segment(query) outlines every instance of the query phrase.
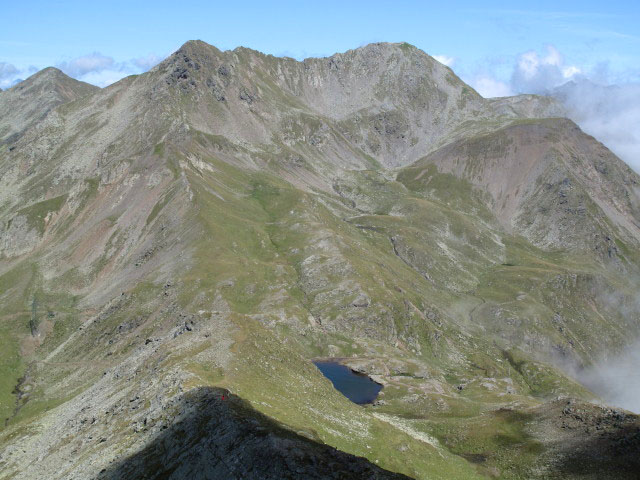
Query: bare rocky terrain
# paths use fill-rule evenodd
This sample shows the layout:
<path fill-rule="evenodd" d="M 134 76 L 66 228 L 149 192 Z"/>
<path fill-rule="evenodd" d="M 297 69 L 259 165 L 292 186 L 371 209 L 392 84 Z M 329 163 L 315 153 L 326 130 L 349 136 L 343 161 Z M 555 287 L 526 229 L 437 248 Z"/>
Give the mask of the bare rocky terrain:
<path fill-rule="evenodd" d="M 0 353 L 0 479 L 251 478 L 509 478 L 636 478 L 640 423 L 634 414 L 608 405 L 570 376 L 633 344 L 639 333 L 640 207 L 639 176 L 595 139 L 580 130 L 553 99 L 531 95 L 485 100 L 446 67 L 409 44 L 373 44 L 333 56 L 295 61 L 241 48 L 223 52 L 201 41 L 191 41 L 149 72 L 100 89 L 72 79 L 50 67 L 0 94 Z M 330 356 L 385 385 L 377 403 L 363 407 L 350 403 L 310 362 Z"/>

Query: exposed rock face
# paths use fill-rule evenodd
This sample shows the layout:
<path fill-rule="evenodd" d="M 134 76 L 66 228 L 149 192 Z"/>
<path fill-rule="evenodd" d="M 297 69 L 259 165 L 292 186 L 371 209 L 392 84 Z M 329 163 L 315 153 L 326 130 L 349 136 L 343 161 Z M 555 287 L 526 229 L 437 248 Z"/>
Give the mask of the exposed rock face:
<path fill-rule="evenodd" d="M 559 396 L 577 397 L 585 405 L 595 397 L 553 365 L 581 367 L 627 344 L 640 333 L 637 287 L 640 276 L 640 201 L 637 174 L 569 120 L 553 100 L 535 96 L 485 100 L 441 64 L 409 44 L 375 44 L 329 57 L 298 62 L 241 48 L 225 52 L 195 40 L 150 71 L 99 90 L 48 68 L 0 95 L 0 403 L 0 478 L 175 478 L 187 476 L 242 478 L 486 478 L 545 478 L 573 453 L 557 450 L 555 423 L 566 415 L 552 403 Z M 309 361 L 317 356 L 340 358 L 386 385 L 378 404 L 362 409 L 342 397 Z M 591 455 L 592 431 L 581 430 L 575 444 L 580 458 Z M 626 422 L 609 426 L 614 437 L 638 420 L 626 412 Z M 610 463 L 629 460 L 627 450 L 610 453 Z M 560 468 L 561 478 L 581 474 Z M 233 393 L 225 402 L 222 387 Z"/>

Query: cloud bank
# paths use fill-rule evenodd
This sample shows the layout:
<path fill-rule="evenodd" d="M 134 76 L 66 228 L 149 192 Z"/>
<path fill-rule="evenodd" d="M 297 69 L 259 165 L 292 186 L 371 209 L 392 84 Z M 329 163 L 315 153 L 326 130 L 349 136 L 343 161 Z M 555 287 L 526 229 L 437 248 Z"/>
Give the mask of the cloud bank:
<path fill-rule="evenodd" d="M 146 72 L 167 57 L 153 54 L 120 62 L 99 52 L 94 52 L 89 54 L 59 62 L 54 65 L 68 75 L 79 80 L 102 87 L 108 86 L 126 76 Z M 0 88 L 5 89 L 9 88 L 41 69 L 32 66 L 21 68 L 7 62 L 0 62 Z"/>
<path fill-rule="evenodd" d="M 581 69 L 574 65 L 567 65 L 563 57 L 555 47 L 548 45 L 546 54 L 541 55 L 534 51 L 525 52 L 519 56 L 511 78 L 511 89 L 517 93 L 533 93 L 542 94 L 546 93 L 551 89 L 559 86 L 565 83 L 581 73 Z"/>
<path fill-rule="evenodd" d="M 3 79 L 11 76 L 12 75 L 16 74 L 18 71 L 14 65 L 4 62 L 0 62 L 0 79 Z"/>
<path fill-rule="evenodd" d="M 98 73 L 116 67 L 114 59 L 103 55 L 98 52 L 94 52 L 94 53 L 76 58 L 69 61 L 62 62 L 56 65 L 57 67 L 68 75 L 75 78 L 84 76 L 90 73 Z"/>
<path fill-rule="evenodd" d="M 122 62 L 116 62 L 112 57 L 106 56 L 98 52 L 96 52 L 59 63 L 55 65 L 68 75 L 80 80 L 102 87 L 108 86 L 126 76 L 146 72 L 165 58 L 152 54 Z"/>
<path fill-rule="evenodd" d="M 144 57 L 140 57 L 132 60 L 133 64 L 141 70 L 146 72 L 162 61 L 165 57 L 158 56 L 153 54 Z"/>
<path fill-rule="evenodd" d="M 516 56 L 509 81 L 501 81 L 494 75 L 487 73 L 477 75 L 469 81 L 478 92 L 486 98 L 529 93 L 553 96 L 565 105 L 569 116 L 586 132 L 598 139 L 635 170 L 640 172 L 640 83 L 633 83 L 610 85 L 606 65 L 599 65 L 589 70 L 568 62 L 554 46 L 549 45 L 542 54 L 532 50 Z"/>
<path fill-rule="evenodd" d="M 510 96 L 514 94 L 508 84 L 501 82 L 490 75 L 478 75 L 473 82 L 473 86 L 483 97 L 488 98 Z"/>
<path fill-rule="evenodd" d="M 629 347 L 621 354 L 609 359 L 602 360 L 592 367 L 574 374 L 575 378 L 609 404 L 629 410 L 636 413 L 640 413 L 640 343 Z"/>
<path fill-rule="evenodd" d="M 499 96 L 508 96 L 526 93 L 531 94 L 549 94 L 551 90 L 564 84 L 576 78 L 582 78 L 582 69 L 575 65 L 567 64 L 562 54 L 553 45 L 546 45 L 546 52 L 542 53 L 531 50 L 518 55 L 511 69 L 511 76 L 509 81 L 502 81 L 489 71 L 479 74 L 470 80 L 471 85 L 482 95 L 487 98 Z"/>
<path fill-rule="evenodd" d="M 640 83 L 619 85 L 603 86 L 584 79 L 580 79 L 566 84 L 553 90 L 551 94 L 565 105 L 571 118 L 586 132 L 592 135 L 603 143 L 636 171 L 640 172 Z"/>
<path fill-rule="evenodd" d="M 19 73 L 19 71 L 14 65 L 4 62 L 0 62 L 0 88 L 4 89 L 10 87 Z"/>

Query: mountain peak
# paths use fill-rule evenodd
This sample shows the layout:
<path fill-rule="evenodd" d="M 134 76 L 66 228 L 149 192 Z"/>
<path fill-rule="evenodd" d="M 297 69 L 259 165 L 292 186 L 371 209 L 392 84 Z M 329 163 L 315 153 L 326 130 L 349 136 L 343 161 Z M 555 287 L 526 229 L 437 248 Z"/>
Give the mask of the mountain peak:
<path fill-rule="evenodd" d="M 302 61 L 269 55 L 244 47 L 223 51 L 200 40 L 193 40 L 186 43 L 158 67 L 156 81 L 171 94 L 187 95 L 201 107 L 189 110 L 195 124 L 206 125 L 217 133 L 254 142 L 258 135 L 262 142 L 269 142 L 272 135 L 267 133 L 274 125 L 262 125 L 258 117 L 264 115 L 280 119 L 290 116 L 292 105 L 345 123 L 344 127 L 357 134 L 363 150 L 386 166 L 404 165 L 420 157 L 431 144 L 447 135 L 469 112 L 482 109 L 485 101 L 449 69 L 421 50 L 407 43 L 373 43 L 328 57 L 308 58 Z M 381 136 L 374 144 L 366 140 L 369 135 Z M 430 125 L 435 123 L 436 127 L 427 130 L 419 125 Z M 203 103 L 203 99 L 213 100 Z"/>
<path fill-rule="evenodd" d="M 99 90 L 99 87 L 80 81 L 69 76 L 59 69 L 51 66 L 40 70 L 11 88 L 20 91 L 33 88 L 63 88 L 65 97 L 69 99 L 77 94 L 84 94 Z"/>
<path fill-rule="evenodd" d="M 10 142 L 15 140 L 25 131 L 43 118 L 51 110 L 59 105 L 93 93 L 100 90 L 99 87 L 71 78 L 56 67 L 47 67 L 37 72 L 4 92 L 0 101 L 0 142 Z"/>
<path fill-rule="evenodd" d="M 181 51 L 207 51 L 212 50 L 220 52 L 218 48 L 213 45 L 198 39 L 193 40 L 189 40 L 184 43 L 174 54 Z"/>
<path fill-rule="evenodd" d="M 52 76 L 59 77 L 65 77 L 70 78 L 69 76 L 65 74 L 62 70 L 58 69 L 57 67 L 49 66 L 50 67 L 46 67 L 35 73 L 32 77 Z"/>
<path fill-rule="evenodd" d="M 24 80 L 16 84 L 13 88 L 19 87 L 23 89 L 28 86 L 49 82 L 63 82 L 67 80 L 74 80 L 59 69 L 55 67 L 47 67 L 40 70 L 28 77 Z"/>

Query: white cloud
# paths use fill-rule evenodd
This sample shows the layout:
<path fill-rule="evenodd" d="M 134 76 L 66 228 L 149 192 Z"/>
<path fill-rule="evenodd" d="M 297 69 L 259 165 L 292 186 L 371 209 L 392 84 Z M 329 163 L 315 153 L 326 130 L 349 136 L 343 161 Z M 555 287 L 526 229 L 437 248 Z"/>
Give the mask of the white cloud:
<path fill-rule="evenodd" d="M 100 71 L 89 72 L 78 79 L 82 81 L 103 88 L 114 83 L 127 76 L 131 74 L 123 70 L 104 70 Z"/>
<path fill-rule="evenodd" d="M 449 56 L 443 55 L 434 55 L 433 58 L 437 60 L 439 62 L 445 65 L 450 67 L 454 64 L 455 60 L 454 58 Z"/>
<path fill-rule="evenodd" d="M 472 87 L 481 95 L 486 98 L 509 96 L 514 94 L 513 93 L 509 85 L 494 78 L 488 75 L 479 75 L 470 82 Z"/>
<path fill-rule="evenodd" d="M 132 63 L 137 67 L 144 72 L 149 70 L 162 61 L 165 57 L 158 56 L 154 54 L 149 54 L 149 55 L 132 60 Z"/>
<path fill-rule="evenodd" d="M 81 77 L 90 73 L 94 73 L 99 72 L 116 67 L 114 59 L 111 57 L 105 56 L 98 52 L 94 52 L 71 60 L 59 63 L 57 67 L 68 75 L 75 77 Z"/>
<path fill-rule="evenodd" d="M 589 368 L 581 370 L 570 368 L 568 372 L 609 404 L 627 409 L 635 413 L 640 413 L 640 377 L 637 372 L 640 367 L 640 343 L 636 342 L 617 355 L 607 358 L 602 358 Z"/>
<path fill-rule="evenodd" d="M 500 79 L 491 69 L 466 80 L 485 98 L 512 95 L 522 93 L 530 93 L 552 95 L 563 103 L 570 117 L 586 132 L 594 136 L 634 169 L 640 173 L 640 83 L 633 83 L 605 86 L 612 77 L 606 63 L 600 63 L 589 69 L 567 62 L 562 54 L 554 46 L 548 45 L 544 55 L 532 50 L 518 56 L 511 68 L 511 77 L 508 83 Z"/>
<path fill-rule="evenodd" d="M 544 93 L 574 78 L 581 73 L 581 69 L 574 65 L 567 65 L 561 53 L 552 45 L 548 45 L 546 54 L 542 55 L 535 51 L 529 51 L 524 53 L 519 56 L 511 77 L 511 87 L 515 92 L 522 93 Z"/>
<path fill-rule="evenodd" d="M 581 69 L 575 66 L 570 66 L 566 67 L 563 67 L 562 72 L 564 77 L 568 79 L 574 77 L 579 74 L 582 73 Z"/>
<path fill-rule="evenodd" d="M 15 82 L 20 72 L 15 66 L 9 63 L 4 62 L 0 62 L 0 88 L 5 89 L 11 87 Z"/>
<path fill-rule="evenodd" d="M 6 78 L 8 78 L 18 73 L 18 72 L 17 68 L 13 65 L 5 62 L 0 62 L 0 80 L 2 80 Z"/>
<path fill-rule="evenodd" d="M 612 151 L 637 171 L 640 171 L 640 83 L 608 86 L 599 85 L 585 79 L 569 82 L 553 91 L 552 95 L 564 103 L 567 108 L 570 117 L 586 132 L 592 135 L 609 147 Z"/>
<path fill-rule="evenodd" d="M 163 60 L 165 58 L 152 54 L 121 62 L 116 62 L 112 57 L 106 56 L 98 52 L 89 54 L 59 63 L 57 66 L 67 74 L 79 80 L 99 86 L 104 87 L 116 82 L 124 77 L 134 74 L 139 74 L 145 72 Z"/>

